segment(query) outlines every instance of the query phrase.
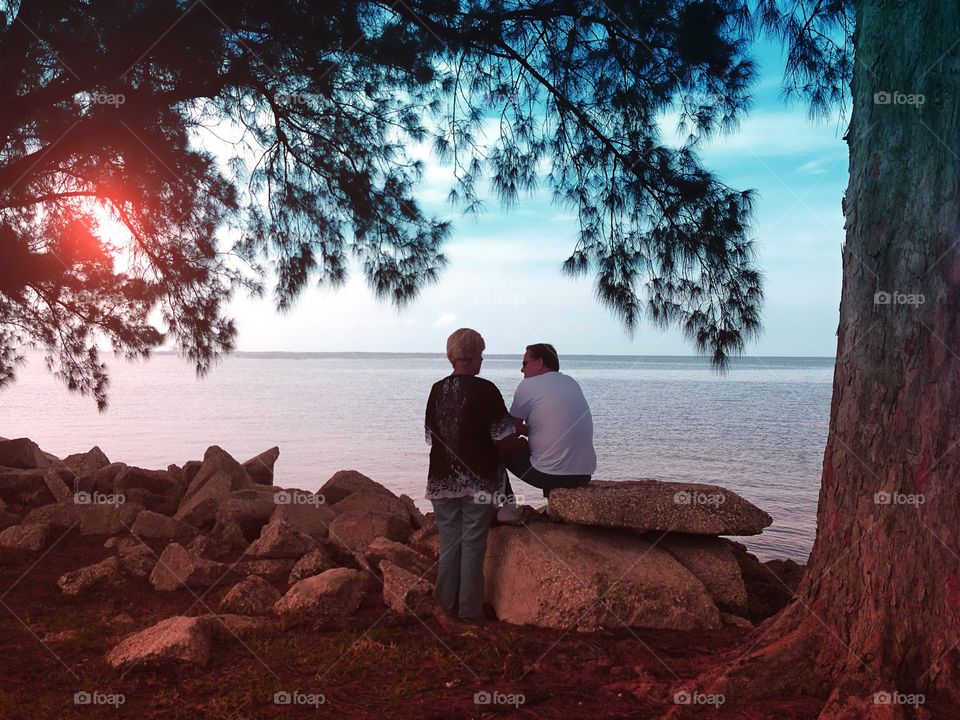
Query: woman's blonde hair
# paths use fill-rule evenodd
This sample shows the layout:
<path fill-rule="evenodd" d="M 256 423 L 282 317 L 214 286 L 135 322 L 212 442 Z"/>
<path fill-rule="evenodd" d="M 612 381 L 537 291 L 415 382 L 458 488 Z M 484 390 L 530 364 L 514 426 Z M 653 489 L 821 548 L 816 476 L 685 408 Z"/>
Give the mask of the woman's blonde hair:
<path fill-rule="evenodd" d="M 461 328 L 452 333 L 448 338 L 446 348 L 447 356 L 451 363 L 461 360 L 472 358 L 481 355 L 485 348 L 485 343 L 481 335 L 473 329 L 467 328 Z"/>

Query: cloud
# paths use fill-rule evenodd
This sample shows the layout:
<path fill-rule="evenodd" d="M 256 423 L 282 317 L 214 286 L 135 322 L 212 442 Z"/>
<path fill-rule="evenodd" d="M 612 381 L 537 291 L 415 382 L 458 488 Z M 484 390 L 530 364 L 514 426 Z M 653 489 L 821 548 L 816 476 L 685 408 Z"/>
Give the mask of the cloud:
<path fill-rule="evenodd" d="M 441 314 L 434 324 L 437 327 L 446 327 L 452 325 L 455 321 L 457 316 L 454 313 L 446 312 Z"/>

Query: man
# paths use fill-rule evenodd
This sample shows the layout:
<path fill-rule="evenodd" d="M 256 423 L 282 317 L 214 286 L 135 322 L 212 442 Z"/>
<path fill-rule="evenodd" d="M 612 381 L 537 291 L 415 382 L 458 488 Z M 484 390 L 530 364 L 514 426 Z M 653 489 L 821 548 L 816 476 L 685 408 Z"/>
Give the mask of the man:
<path fill-rule="evenodd" d="M 515 393 L 509 413 L 516 419 L 525 423 L 523 432 L 529 436 L 527 446 L 514 442 L 501 445 L 505 465 L 509 471 L 525 482 L 543 490 L 546 498 L 552 489 L 560 487 L 577 487 L 587 485 L 596 469 L 596 456 L 593 444 L 593 424 L 591 412 L 579 384 L 571 377 L 560 372 L 559 358 L 554 347 L 544 342 L 527 346 L 520 369 L 524 377 Z M 504 521 L 513 520 L 516 508 L 507 504 L 497 516 Z M 512 494 L 508 485 L 505 492 Z"/>

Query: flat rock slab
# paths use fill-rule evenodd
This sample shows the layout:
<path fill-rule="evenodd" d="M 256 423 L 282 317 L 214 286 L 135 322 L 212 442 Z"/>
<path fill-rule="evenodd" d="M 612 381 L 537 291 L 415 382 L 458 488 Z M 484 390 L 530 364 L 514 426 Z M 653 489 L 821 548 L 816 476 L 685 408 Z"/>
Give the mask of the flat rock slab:
<path fill-rule="evenodd" d="M 706 535 L 756 535 L 773 522 L 771 516 L 732 491 L 715 485 L 644 480 L 622 482 L 596 481 L 585 487 L 551 490 L 549 502 L 552 509 L 566 522 L 639 532 L 664 531 Z"/>
<path fill-rule="evenodd" d="M 720 613 L 703 583 L 665 550 L 642 538 L 623 533 L 581 526 L 543 523 L 532 527 L 496 527 L 490 531 L 485 566 L 485 599 L 495 610 L 499 619 L 513 624 L 586 631 L 607 628 L 635 627 L 689 631 L 715 629 L 721 626 Z"/>
<path fill-rule="evenodd" d="M 125 639 L 107 654 L 107 662 L 114 668 L 131 669 L 135 667 L 139 669 L 153 668 L 164 665 L 187 665 L 203 667 L 209 663 L 213 628 L 210 618 L 177 616 L 162 621 Z"/>

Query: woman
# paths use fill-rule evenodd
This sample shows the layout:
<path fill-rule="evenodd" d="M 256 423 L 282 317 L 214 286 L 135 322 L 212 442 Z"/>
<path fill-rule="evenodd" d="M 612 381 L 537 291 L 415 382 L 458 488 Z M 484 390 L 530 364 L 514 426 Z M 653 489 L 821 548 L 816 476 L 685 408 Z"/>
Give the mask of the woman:
<path fill-rule="evenodd" d="M 514 434 L 515 427 L 499 391 L 493 383 L 479 377 L 485 343 L 482 337 L 473 329 L 463 328 L 454 332 L 447 340 L 447 356 L 453 368 L 452 374 L 433 384 L 426 408 L 426 438 L 431 447 L 426 498 L 432 501 L 440 537 L 440 556 L 434 596 L 446 610 L 468 620 L 482 618 L 483 590 L 483 564 L 493 496 L 501 490 L 506 479 L 506 472 L 495 443 Z"/>

